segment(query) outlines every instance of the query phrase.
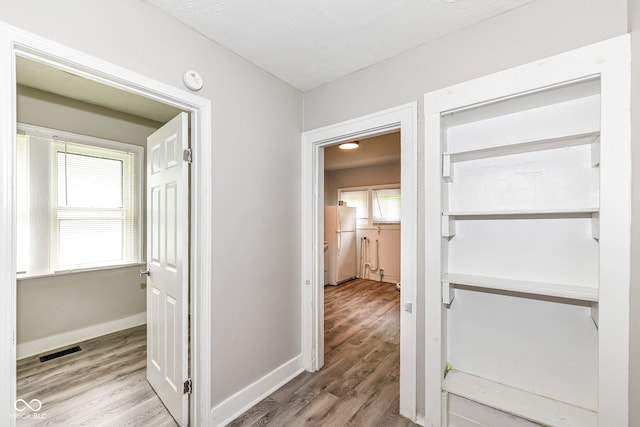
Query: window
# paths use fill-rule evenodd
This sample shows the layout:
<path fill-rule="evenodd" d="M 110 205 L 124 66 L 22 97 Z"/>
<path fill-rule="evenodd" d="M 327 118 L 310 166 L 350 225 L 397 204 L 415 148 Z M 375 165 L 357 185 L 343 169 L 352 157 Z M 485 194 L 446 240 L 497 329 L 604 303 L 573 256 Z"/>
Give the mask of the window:
<path fill-rule="evenodd" d="M 400 222 L 400 188 L 392 188 L 390 189 L 375 189 L 371 190 L 372 199 L 373 217 L 374 224 L 377 223 L 396 223 Z"/>
<path fill-rule="evenodd" d="M 140 176 L 142 157 L 142 147 L 27 126 L 21 126 L 26 132 L 18 137 L 18 145 L 24 144 L 26 171 L 22 175 L 18 167 L 18 199 L 25 199 L 28 213 L 22 225 L 18 220 L 18 242 L 26 242 L 27 250 L 18 249 L 18 271 L 30 276 L 80 269 L 86 269 L 139 263 L 141 259 L 141 205 Z M 21 204 L 19 200 L 18 207 L 20 217 Z"/>
<path fill-rule="evenodd" d="M 348 206 L 356 207 L 357 225 L 364 225 L 368 224 L 368 190 L 357 190 L 355 191 L 343 191 L 339 193 L 339 200 L 343 201 Z"/>
<path fill-rule="evenodd" d="M 398 224 L 401 220 L 401 193 L 399 185 L 386 185 L 366 187 L 338 189 L 338 200 L 345 202 L 347 206 L 355 206 L 357 209 L 358 225 L 362 226 L 378 224 Z"/>

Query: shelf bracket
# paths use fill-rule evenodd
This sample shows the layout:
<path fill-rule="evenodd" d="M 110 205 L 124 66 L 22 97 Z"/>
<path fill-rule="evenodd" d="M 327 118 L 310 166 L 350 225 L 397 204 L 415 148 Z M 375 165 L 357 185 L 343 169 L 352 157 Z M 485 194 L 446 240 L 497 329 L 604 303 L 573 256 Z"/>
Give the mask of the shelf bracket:
<path fill-rule="evenodd" d="M 441 226 L 441 231 L 442 237 L 451 237 L 455 236 L 455 219 L 453 216 L 444 214 L 446 215 L 442 215 Z"/>
<path fill-rule="evenodd" d="M 600 165 L 600 137 L 597 137 L 591 144 L 591 155 L 592 167 L 599 167 Z"/>
<path fill-rule="evenodd" d="M 454 286 L 451 286 L 449 282 L 443 281 L 442 284 L 442 300 L 443 304 L 449 305 L 453 302 L 455 295 L 455 290 Z"/>
<path fill-rule="evenodd" d="M 599 212 L 596 212 L 592 214 L 592 235 L 593 239 L 598 240 L 599 240 L 600 236 L 600 227 Z"/>
<path fill-rule="evenodd" d="M 597 302 L 592 302 L 591 305 L 591 317 L 597 329 L 599 326 L 599 303 Z"/>
<path fill-rule="evenodd" d="M 452 182 L 453 178 L 453 167 L 450 154 L 443 154 L 442 157 L 442 175 L 446 182 Z"/>

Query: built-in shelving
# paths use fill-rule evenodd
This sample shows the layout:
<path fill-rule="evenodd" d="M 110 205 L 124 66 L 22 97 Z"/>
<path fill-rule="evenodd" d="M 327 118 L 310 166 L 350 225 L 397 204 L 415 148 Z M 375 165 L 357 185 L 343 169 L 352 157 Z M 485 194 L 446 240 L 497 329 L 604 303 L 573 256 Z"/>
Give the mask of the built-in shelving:
<path fill-rule="evenodd" d="M 629 37 L 625 36 L 425 94 L 425 297 L 425 424 L 446 427 L 462 420 L 470 425 L 518 425 L 514 417 L 547 426 L 627 426 L 629 399 L 628 372 L 619 368 L 629 365 L 629 315 L 622 307 L 627 303 L 630 283 L 630 210 L 629 59 Z M 451 363 L 453 370 L 442 369 Z"/>
<path fill-rule="evenodd" d="M 449 157 L 452 163 L 473 160 L 477 160 L 485 158 L 516 154 L 581 145 L 597 143 L 599 140 L 599 132 L 590 132 L 588 133 L 562 135 L 545 139 L 527 139 L 503 145 L 487 147 L 478 149 L 447 152 L 443 152 L 443 157 Z"/>
<path fill-rule="evenodd" d="M 593 302 L 597 302 L 599 296 L 597 287 L 581 286 L 533 281 L 517 280 L 513 279 L 466 274 L 449 273 L 444 275 L 442 282 L 443 284 L 443 303 L 447 304 L 451 304 L 453 297 L 452 286 L 459 285 L 482 289 L 503 291 L 534 295 L 560 298 Z"/>
<path fill-rule="evenodd" d="M 508 217 L 531 217 L 546 216 L 563 217 L 584 216 L 588 216 L 599 211 L 599 207 L 584 207 L 582 208 L 550 209 L 533 209 L 490 211 L 454 211 L 444 212 L 443 215 L 452 216 L 457 218 L 472 217 L 499 217 L 496 219 L 508 219 Z"/>
<path fill-rule="evenodd" d="M 456 235 L 456 229 L 455 224 L 456 220 L 472 220 L 476 219 L 495 220 L 526 219 L 565 218 L 591 218 L 591 233 L 593 239 L 599 240 L 600 236 L 600 217 L 599 208 L 595 207 L 587 208 L 553 209 L 529 210 L 480 211 L 466 211 L 444 212 L 441 219 L 441 237 L 452 237 Z"/>
<path fill-rule="evenodd" d="M 473 149 L 454 151 L 446 151 L 442 153 L 442 176 L 450 182 L 453 178 L 453 165 L 458 162 L 486 159 L 487 158 L 496 157 L 569 147 L 591 144 L 591 163 L 592 167 L 599 167 L 600 163 L 600 134 L 598 130 L 590 132 L 575 134 L 572 133 L 559 135 L 542 139 L 535 138 L 522 140 L 504 144 Z"/>
<path fill-rule="evenodd" d="M 589 427 L 598 425 L 597 413 L 591 410 L 579 407 L 543 396 L 453 369 L 447 374 L 443 383 L 443 390 L 448 392 L 523 418 L 540 424 L 561 427 Z"/>

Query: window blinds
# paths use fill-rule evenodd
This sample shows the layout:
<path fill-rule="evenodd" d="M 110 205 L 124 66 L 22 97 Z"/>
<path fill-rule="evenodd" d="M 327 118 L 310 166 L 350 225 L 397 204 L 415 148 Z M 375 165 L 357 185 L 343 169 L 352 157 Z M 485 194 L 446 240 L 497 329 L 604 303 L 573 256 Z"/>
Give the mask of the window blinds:
<path fill-rule="evenodd" d="M 64 140 L 51 136 L 46 138 L 39 132 L 37 136 L 27 134 L 25 138 L 26 152 L 33 151 L 32 157 L 48 157 L 49 173 L 29 169 L 23 178 L 18 177 L 18 185 L 37 193 L 27 197 L 28 220 L 26 230 L 18 230 L 19 241 L 37 241 L 39 245 L 48 245 L 47 252 L 42 247 L 27 249 L 26 274 L 33 275 L 62 271 L 138 263 L 141 258 L 141 196 L 140 191 L 141 149 L 131 149 L 125 144 L 112 142 L 117 148 L 101 146 L 95 144 Z M 44 228 L 37 222 L 45 218 L 50 226 Z M 33 240 L 33 232 L 40 234 L 37 239 Z M 45 262 L 41 259 L 46 253 L 49 259 Z M 92 143 L 95 138 L 83 137 Z M 43 179 L 47 180 L 48 184 L 41 184 Z M 83 139 L 82 135 L 73 139 Z"/>

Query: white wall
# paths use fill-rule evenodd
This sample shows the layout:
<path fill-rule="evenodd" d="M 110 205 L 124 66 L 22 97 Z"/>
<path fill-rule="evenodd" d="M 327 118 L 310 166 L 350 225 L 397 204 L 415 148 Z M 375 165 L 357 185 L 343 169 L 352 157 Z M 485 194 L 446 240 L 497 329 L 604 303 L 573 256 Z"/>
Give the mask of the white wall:
<path fill-rule="evenodd" d="M 395 184 L 400 183 L 400 162 L 393 163 L 353 168 L 325 171 L 325 182 L 324 186 L 325 196 L 325 205 L 336 205 L 338 201 L 337 198 L 337 190 L 340 188 L 354 187 L 372 185 Z"/>
<path fill-rule="evenodd" d="M 631 244 L 631 278 L 630 301 L 630 390 L 629 398 L 630 418 L 629 426 L 640 426 L 640 378 L 640 187 L 640 64 L 640 3 L 636 0 L 629 0 L 629 29 L 632 35 L 632 70 L 631 95 L 632 103 L 631 114 L 632 126 L 631 130 L 632 142 L 632 211 Z"/>
<path fill-rule="evenodd" d="M 25 123 L 85 135 L 101 138 L 142 146 L 146 146 L 146 137 L 164 124 L 154 121 L 79 101 L 28 87 L 18 86 L 17 108 L 18 122 Z"/>
<path fill-rule="evenodd" d="M 182 75 L 188 69 L 195 69 L 203 76 L 204 86 L 199 95 L 212 100 L 213 202 L 212 224 L 214 238 L 211 265 L 213 281 L 212 298 L 212 398 L 215 405 L 299 354 L 301 350 L 300 329 L 300 169 L 301 93 L 267 73 L 180 23 L 142 0 L 62 0 L 58 1 L 36 0 L 22 2 L 0 0 L 0 20 L 64 44 L 182 89 Z"/>
<path fill-rule="evenodd" d="M 137 267 L 127 267 L 99 271 L 68 274 L 60 276 L 18 280 L 17 293 L 17 331 L 18 357 L 25 356 L 70 344 L 75 340 L 88 338 L 95 333 L 112 332 L 114 327 L 132 326 L 131 320 L 139 324 L 146 310 L 146 298 L 144 282 L 140 280 Z M 162 124 L 26 87 L 19 87 L 17 100 L 18 122 L 35 125 L 144 146 L 149 135 Z M 96 325 L 111 324 L 107 328 Z"/>
<path fill-rule="evenodd" d="M 627 0 L 568 0 L 560 2 L 553 0 L 538 0 L 412 50 L 304 93 L 304 129 L 309 130 L 417 100 L 421 110 L 423 93 L 453 84 L 626 33 L 627 25 Z M 418 393 L 418 413 L 424 412 L 424 338 L 424 293 L 418 285 Z M 424 151 L 420 141 L 424 141 L 424 128 L 418 128 L 419 149 L 418 206 L 423 206 L 429 202 L 422 199 L 424 172 Z M 418 245 L 418 259 L 424 259 L 424 242 L 421 238 Z M 424 270 L 419 267 L 417 284 L 424 283 Z M 421 210 L 418 216 L 419 224 L 425 219 Z M 418 236 L 424 236 L 423 227 L 419 226 Z"/>

